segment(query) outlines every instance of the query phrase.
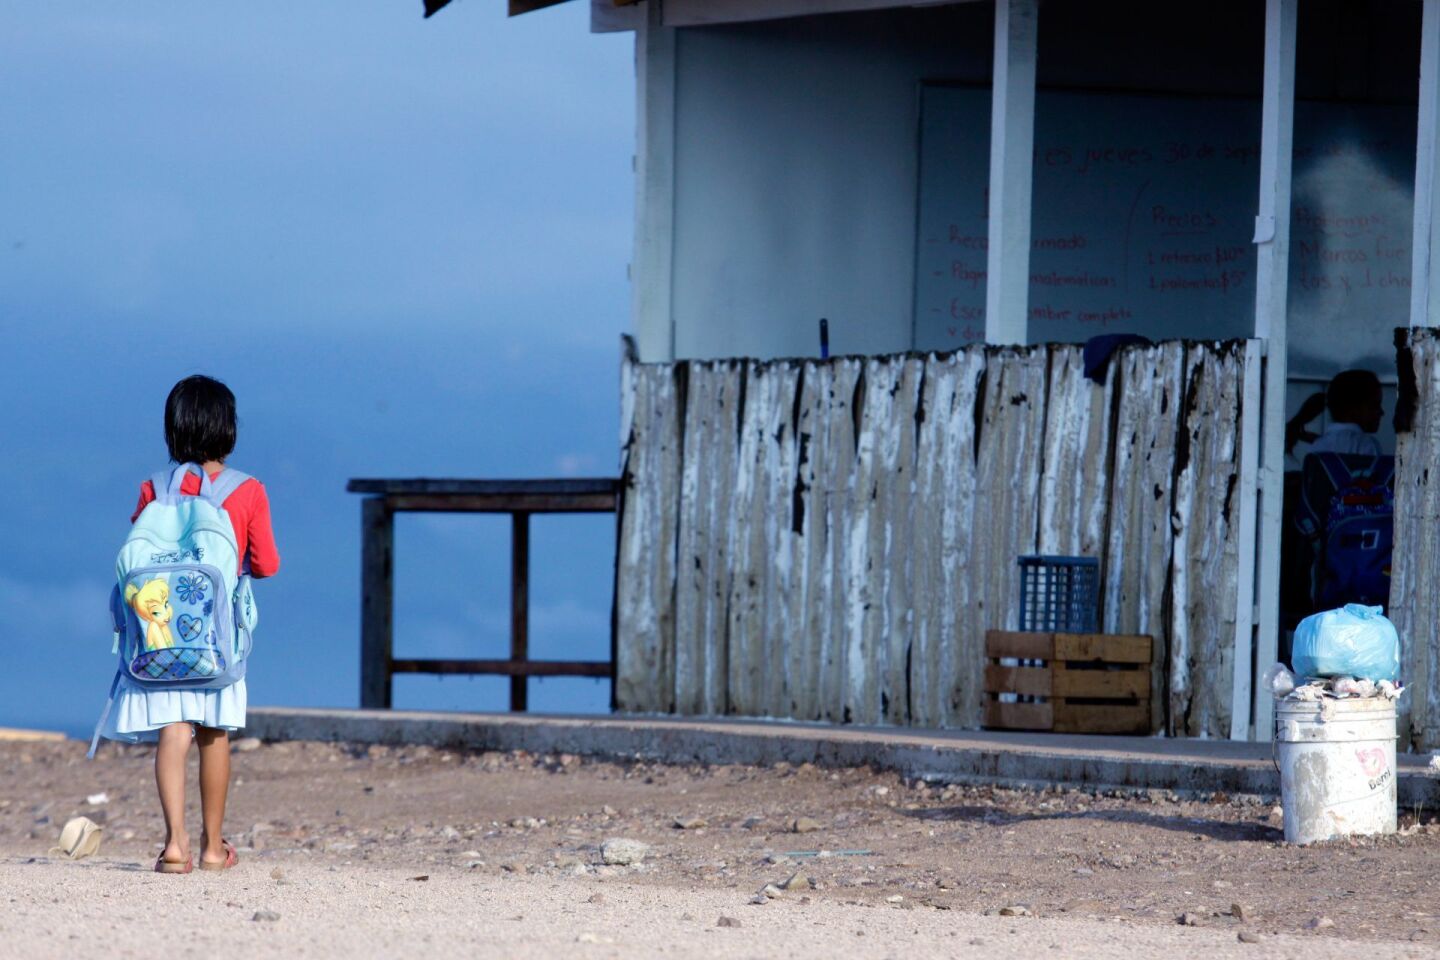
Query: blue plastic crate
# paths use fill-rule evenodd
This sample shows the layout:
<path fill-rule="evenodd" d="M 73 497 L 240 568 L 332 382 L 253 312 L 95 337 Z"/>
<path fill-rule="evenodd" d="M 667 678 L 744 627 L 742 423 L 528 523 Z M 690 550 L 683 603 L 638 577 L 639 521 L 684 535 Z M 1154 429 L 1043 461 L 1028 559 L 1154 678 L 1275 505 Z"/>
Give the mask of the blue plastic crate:
<path fill-rule="evenodd" d="M 1090 557 L 1031 555 L 1019 557 L 1021 591 L 1020 596 L 1019 630 L 1025 632 L 1095 633 L 1098 629 L 1098 606 L 1099 566 L 1098 559 Z"/>

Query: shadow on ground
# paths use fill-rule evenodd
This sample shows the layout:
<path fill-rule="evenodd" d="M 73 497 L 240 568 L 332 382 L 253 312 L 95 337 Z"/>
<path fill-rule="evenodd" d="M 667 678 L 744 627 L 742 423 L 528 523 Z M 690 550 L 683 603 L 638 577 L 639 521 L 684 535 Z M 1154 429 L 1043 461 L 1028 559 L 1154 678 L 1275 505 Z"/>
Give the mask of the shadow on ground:
<path fill-rule="evenodd" d="M 1102 821 L 1152 827 L 1191 835 L 1200 834 L 1215 840 L 1247 842 L 1274 842 L 1284 838 L 1281 830 L 1265 824 L 1238 823 L 1170 816 L 1130 810 L 1060 811 L 1029 813 L 1010 812 L 994 807 L 963 805 L 904 811 L 905 815 L 922 821 L 970 822 L 1001 826 L 1030 821 Z"/>

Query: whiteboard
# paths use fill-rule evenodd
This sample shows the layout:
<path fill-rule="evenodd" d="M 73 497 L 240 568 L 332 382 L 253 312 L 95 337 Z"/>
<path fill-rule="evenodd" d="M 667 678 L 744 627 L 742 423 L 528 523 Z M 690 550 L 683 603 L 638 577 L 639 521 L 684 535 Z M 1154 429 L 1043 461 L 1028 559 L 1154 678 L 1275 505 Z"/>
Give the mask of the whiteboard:
<path fill-rule="evenodd" d="M 1251 335 L 1254 315 L 1254 218 L 1257 207 L 1260 115 L 1256 101 L 1040 91 L 1036 104 L 1029 340 L 1079 342 L 1101 333 L 1132 332 L 1156 338 L 1223 339 Z M 1289 315 L 1292 370 L 1324 375 L 1349 366 L 1393 367 L 1392 329 L 1408 317 L 1415 109 L 1303 102 L 1296 105 Z M 948 349 L 984 339 L 990 94 L 989 89 L 927 85 L 922 90 L 913 344 L 919 349 Z"/>

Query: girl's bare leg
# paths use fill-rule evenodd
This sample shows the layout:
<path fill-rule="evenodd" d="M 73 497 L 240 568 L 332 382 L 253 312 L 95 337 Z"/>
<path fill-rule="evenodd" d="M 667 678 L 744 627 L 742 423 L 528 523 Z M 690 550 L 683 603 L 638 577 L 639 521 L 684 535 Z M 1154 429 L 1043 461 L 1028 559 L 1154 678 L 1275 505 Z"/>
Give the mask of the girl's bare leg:
<path fill-rule="evenodd" d="M 160 730 L 155 762 L 155 776 L 166 827 L 165 847 L 162 856 L 167 862 L 184 863 L 190 856 L 189 838 L 184 825 L 186 759 L 192 735 L 191 724 L 181 722 L 167 725 Z"/>
<path fill-rule="evenodd" d="M 200 785 L 203 827 L 201 859 L 206 862 L 221 863 L 227 858 L 222 845 L 222 826 L 227 802 L 230 777 L 230 747 L 226 730 L 196 726 L 196 740 L 199 747 Z"/>

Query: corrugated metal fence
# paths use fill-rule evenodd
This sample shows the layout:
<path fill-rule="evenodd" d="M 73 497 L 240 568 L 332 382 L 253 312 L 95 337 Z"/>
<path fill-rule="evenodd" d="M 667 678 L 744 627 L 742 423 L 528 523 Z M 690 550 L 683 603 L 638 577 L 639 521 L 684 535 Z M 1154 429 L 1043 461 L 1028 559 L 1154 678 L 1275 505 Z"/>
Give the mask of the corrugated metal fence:
<path fill-rule="evenodd" d="M 1155 664 L 1155 726 L 1177 735 L 1229 736 L 1233 691 L 1242 417 L 1260 415 L 1243 397 L 1258 384 L 1259 346 L 1253 342 L 1169 343 L 1119 350 L 1100 385 L 1085 378 L 1079 346 L 977 347 L 954 353 L 785 361 L 721 360 L 623 366 L 623 498 L 619 552 L 617 702 L 621 710 L 699 715 L 737 714 L 820 721 L 975 728 L 982 713 L 983 632 L 1016 626 L 1017 556 L 1033 552 L 1099 556 L 1103 569 L 1102 629 L 1154 635 L 1163 654 Z"/>

